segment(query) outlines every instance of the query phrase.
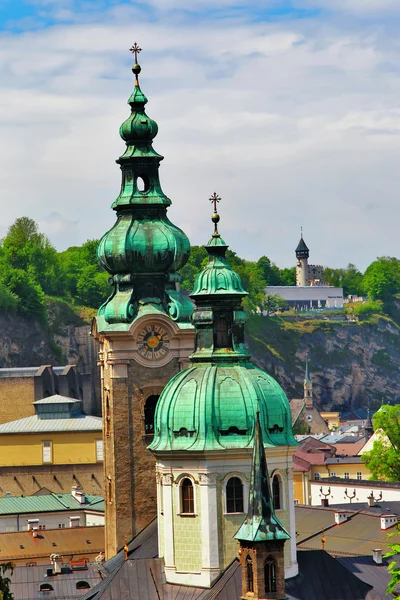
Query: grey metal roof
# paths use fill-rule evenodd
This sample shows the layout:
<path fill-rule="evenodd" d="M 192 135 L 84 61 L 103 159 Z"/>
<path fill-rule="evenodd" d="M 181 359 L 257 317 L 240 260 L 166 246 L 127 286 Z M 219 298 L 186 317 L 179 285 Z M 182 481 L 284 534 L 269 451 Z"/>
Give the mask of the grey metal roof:
<path fill-rule="evenodd" d="M 346 457 L 336 457 L 328 458 L 326 459 L 325 464 L 339 464 L 343 463 L 348 464 L 360 464 L 362 463 L 361 456 L 348 456 Z"/>
<path fill-rule="evenodd" d="M 0 377 L 32 377 L 36 374 L 40 367 L 26 367 L 24 368 L 4 368 L 0 369 Z"/>
<path fill-rule="evenodd" d="M 383 599 L 388 600 L 393 599 L 393 594 L 386 594 L 387 587 L 391 578 L 388 572 L 387 567 L 390 561 L 383 559 L 382 565 L 377 565 L 373 560 L 372 556 L 358 556 L 356 557 L 342 557 L 335 559 L 339 562 L 360 579 L 365 582 L 373 586 L 376 591 L 380 594 Z"/>
<path fill-rule="evenodd" d="M 75 398 L 72 398 L 64 396 L 57 394 L 50 396 L 36 401 L 31 404 L 37 405 L 44 404 L 71 403 L 75 403 L 80 402 L 80 400 Z"/>
<path fill-rule="evenodd" d="M 0 434 L 25 433 L 60 432 L 91 431 L 102 431 L 102 418 L 89 415 L 79 415 L 73 418 L 39 419 L 37 415 L 28 417 L 6 423 L 0 425 Z"/>
<path fill-rule="evenodd" d="M 44 597 L 56 600 L 82 598 L 83 595 L 87 594 L 88 590 L 76 590 L 76 584 L 80 581 L 86 581 L 92 590 L 101 579 L 99 571 L 100 565 L 96 563 L 88 563 L 88 570 L 76 571 L 72 571 L 68 568 L 63 567 L 63 572 L 59 575 L 51 577 L 45 577 L 47 570 L 51 568 L 51 564 L 33 567 L 16 567 L 12 575 L 8 575 L 11 580 L 11 590 L 15 600 L 43 600 Z M 44 583 L 50 583 L 55 591 L 40 592 L 40 585 Z"/>

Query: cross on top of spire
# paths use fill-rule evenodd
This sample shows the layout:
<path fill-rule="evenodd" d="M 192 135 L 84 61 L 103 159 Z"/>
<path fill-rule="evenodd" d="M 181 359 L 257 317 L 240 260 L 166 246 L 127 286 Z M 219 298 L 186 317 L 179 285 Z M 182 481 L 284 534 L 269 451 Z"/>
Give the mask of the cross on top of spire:
<path fill-rule="evenodd" d="M 214 205 L 214 211 L 216 214 L 217 210 L 217 202 L 218 204 L 221 200 L 221 199 L 217 194 L 215 191 L 209 199 L 209 201 L 213 203 Z"/>
<path fill-rule="evenodd" d="M 213 203 L 214 207 L 214 212 L 212 216 L 212 220 L 214 224 L 214 230 L 213 237 L 219 237 L 218 228 L 217 226 L 220 219 L 220 218 L 217 212 L 217 205 L 221 200 L 221 199 L 217 194 L 215 191 L 208 200 Z"/>
<path fill-rule="evenodd" d="M 135 63 L 139 62 L 138 61 L 138 55 L 142 50 L 138 44 L 136 43 L 138 42 L 134 42 L 133 46 L 129 49 L 134 55 Z"/>

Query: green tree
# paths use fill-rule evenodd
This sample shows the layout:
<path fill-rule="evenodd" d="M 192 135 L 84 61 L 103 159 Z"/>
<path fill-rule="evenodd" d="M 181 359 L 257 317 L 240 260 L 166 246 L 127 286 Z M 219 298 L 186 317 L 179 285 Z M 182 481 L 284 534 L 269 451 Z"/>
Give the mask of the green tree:
<path fill-rule="evenodd" d="M 57 252 L 45 235 L 39 232 L 37 223 L 28 217 L 20 217 L 9 227 L 6 237 L 2 240 L 0 258 L 0 273 L 6 275 L 9 269 L 22 270 L 29 274 L 32 280 L 48 294 L 59 294 L 62 290 L 62 283 L 61 266 Z"/>
<path fill-rule="evenodd" d="M 103 303 L 111 293 L 111 288 L 108 282 L 109 275 L 104 272 L 99 272 L 96 265 L 87 265 L 81 272 L 76 284 L 77 295 L 80 302 L 86 306 L 97 307 Z"/>
<path fill-rule="evenodd" d="M 391 579 L 386 590 L 387 594 L 396 594 L 395 599 L 399 600 L 400 596 L 399 594 L 400 590 L 400 569 L 399 562 L 398 558 L 400 554 L 400 543 L 395 542 L 388 544 L 390 549 L 384 558 L 390 558 L 394 557 L 394 560 L 391 561 L 388 566 L 388 571 L 391 576 Z M 396 531 L 389 533 L 387 537 L 391 538 L 395 536 L 399 536 L 400 530 L 400 525 L 397 523 Z"/>
<path fill-rule="evenodd" d="M 362 453 L 362 458 L 371 473 L 372 479 L 376 480 L 393 481 L 400 481 L 400 404 L 391 406 L 389 405 L 383 405 L 373 418 L 374 431 L 382 434 L 376 437 L 372 449 L 368 452 Z"/>
<path fill-rule="evenodd" d="M 362 282 L 362 287 L 366 294 L 373 300 L 380 299 L 384 301 L 391 300 L 394 294 L 400 290 L 400 267 L 398 259 L 390 257 L 381 257 L 369 265 L 366 270 Z"/>
<path fill-rule="evenodd" d="M 14 598 L 13 594 L 11 593 L 10 588 L 11 581 L 7 574 L 8 573 L 13 574 L 14 568 L 13 563 L 10 562 L 6 563 L 0 563 L 0 600 L 13 600 Z"/>
<path fill-rule="evenodd" d="M 284 299 L 277 295 L 270 294 L 266 294 L 263 299 L 260 305 L 260 309 L 262 313 L 266 313 L 266 316 L 270 316 L 270 314 L 278 311 L 283 309 L 286 303 Z"/>

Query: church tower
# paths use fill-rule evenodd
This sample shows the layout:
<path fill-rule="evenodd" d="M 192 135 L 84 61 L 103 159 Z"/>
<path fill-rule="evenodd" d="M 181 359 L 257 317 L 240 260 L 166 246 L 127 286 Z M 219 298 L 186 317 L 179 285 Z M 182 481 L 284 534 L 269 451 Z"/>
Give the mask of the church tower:
<path fill-rule="evenodd" d="M 140 68 L 137 59 L 140 49 L 136 43 L 131 50 L 136 58 L 132 70 L 135 77 L 135 88 L 128 101 L 131 109 L 130 117 L 120 126 L 120 135 L 126 144 L 125 152 L 117 161 L 123 173 L 120 194 L 111 206 L 116 211 L 116 222 L 100 241 L 98 249 L 98 262 L 110 275 L 111 295 L 101 307 L 93 324 L 92 333 L 100 343 L 100 355 L 103 418 L 106 539 L 106 557 L 111 557 L 156 515 L 155 460 L 146 449 L 154 435 L 154 415 L 160 393 L 169 380 L 188 364 L 188 358 L 194 347 L 194 331 L 190 321 L 193 310 L 191 302 L 179 292 L 180 276 L 178 272 L 189 258 L 190 244 L 185 234 L 168 220 L 167 209 L 171 202 L 162 190 L 159 177 L 159 165 L 163 158 L 153 149 L 152 142 L 158 131 L 157 125 L 145 112 L 146 98 L 139 85 Z"/>
<path fill-rule="evenodd" d="M 244 327 L 246 316 L 241 304 L 246 295 L 239 276 L 227 262 L 226 254 L 228 247 L 218 232 L 219 216 L 216 209 L 219 198 L 215 193 L 211 199 L 214 205 L 214 233 L 205 248 L 208 254 L 208 265 L 198 274 L 191 296 L 194 300 L 195 352 L 190 356 L 191 365 L 172 379 L 162 393 L 156 410 L 154 439 L 149 448 L 155 456 L 158 487 L 158 524 L 159 556 L 164 558 L 166 580 L 176 584 L 209 587 L 237 554 L 237 543 L 234 538 L 248 511 L 248 494 L 251 477 L 252 451 L 257 429 L 257 414 L 259 410 L 259 431 L 266 449 L 271 478 L 274 509 L 283 525 L 292 536 L 282 555 L 286 577 L 297 575 L 292 459 L 297 443 L 293 436 L 289 403 L 282 389 L 274 379 L 253 364 L 244 343 Z"/>
<path fill-rule="evenodd" d="M 304 383 L 304 399 L 306 408 L 310 409 L 313 408 L 313 387 L 311 378 L 309 372 L 309 356 L 307 351 L 306 358 L 306 363 Z"/>
<path fill-rule="evenodd" d="M 301 232 L 301 237 L 295 251 L 297 260 L 296 271 L 296 286 L 309 286 L 309 265 L 308 267 L 309 250 L 303 239 L 303 235 Z"/>
<path fill-rule="evenodd" d="M 285 529 L 276 515 L 271 490 L 258 411 L 255 428 L 253 458 L 251 466 L 248 511 L 246 519 L 234 537 L 241 543 L 239 552 L 242 568 L 242 600 L 262 600 L 285 599 L 284 544 L 291 537 Z"/>

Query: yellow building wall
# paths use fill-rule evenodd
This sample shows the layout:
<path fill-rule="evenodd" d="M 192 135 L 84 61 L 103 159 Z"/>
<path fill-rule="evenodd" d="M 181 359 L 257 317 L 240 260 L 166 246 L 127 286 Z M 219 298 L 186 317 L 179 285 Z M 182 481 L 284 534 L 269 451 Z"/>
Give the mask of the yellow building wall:
<path fill-rule="evenodd" d="M 202 552 L 201 521 L 200 488 L 199 484 L 194 486 L 196 496 L 195 516 L 182 516 L 178 514 L 179 510 L 177 495 L 177 483 L 173 487 L 173 518 L 174 540 L 174 549 L 176 570 L 183 572 L 187 571 L 193 573 L 200 572 L 202 565 Z"/>
<path fill-rule="evenodd" d="M 332 430 L 338 428 L 340 425 L 340 416 L 339 412 L 321 412 L 320 415 L 325 421 L 327 421 L 329 429 Z"/>
<path fill-rule="evenodd" d="M 306 503 L 306 499 L 304 497 L 303 476 L 303 472 L 294 472 L 293 476 L 294 496 L 294 500 L 301 504 L 305 504 Z"/>
<path fill-rule="evenodd" d="M 332 464 L 325 466 L 312 466 L 310 476 L 312 480 L 315 480 L 315 473 L 319 473 L 321 479 L 326 478 L 331 476 L 335 476 L 340 478 L 344 478 L 346 472 L 349 474 L 349 479 L 357 479 L 357 473 L 361 473 L 361 480 L 367 480 L 372 476 L 365 464 L 337 463 L 339 464 Z M 331 475 L 334 473 L 336 475 Z"/>
<path fill-rule="evenodd" d="M 36 434 L 8 434 L 0 435 L 0 466 L 28 466 L 46 464 L 79 464 L 96 463 L 96 440 L 102 440 L 102 432 L 62 432 L 58 433 L 54 433 Z M 45 441 L 51 441 L 51 459 L 50 463 L 43 463 L 42 444 Z"/>

